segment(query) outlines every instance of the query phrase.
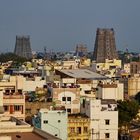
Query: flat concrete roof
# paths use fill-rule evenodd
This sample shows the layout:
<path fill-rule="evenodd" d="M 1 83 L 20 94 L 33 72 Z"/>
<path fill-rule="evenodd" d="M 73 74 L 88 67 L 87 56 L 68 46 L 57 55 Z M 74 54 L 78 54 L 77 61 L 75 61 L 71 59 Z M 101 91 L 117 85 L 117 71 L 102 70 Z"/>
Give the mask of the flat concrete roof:
<path fill-rule="evenodd" d="M 71 69 L 65 70 L 66 69 L 62 70 L 58 70 L 61 72 L 71 77 L 78 78 L 93 79 L 104 79 L 108 78 L 108 77 L 101 75 L 90 70 L 86 69 Z"/>

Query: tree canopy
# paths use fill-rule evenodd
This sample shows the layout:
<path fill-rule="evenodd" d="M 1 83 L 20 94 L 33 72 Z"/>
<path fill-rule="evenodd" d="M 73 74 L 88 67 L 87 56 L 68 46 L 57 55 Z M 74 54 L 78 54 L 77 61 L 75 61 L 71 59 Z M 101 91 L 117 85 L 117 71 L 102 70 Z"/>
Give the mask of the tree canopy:
<path fill-rule="evenodd" d="M 122 125 L 126 125 L 130 123 L 136 116 L 138 112 L 139 108 L 139 105 L 137 101 L 133 100 L 132 101 L 126 100 L 128 101 L 118 101 L 118 105 L 119 117 L 119 125 L 121 126 Z"/>
<path fill-rule="evenodd" d="M 16 55 L 15 54 L 10 52 L 11 53 L 4 53 L 0 54 L 0 62 L 4 63 L 2 62 L 13 61 L 18 63 L 22 63 L 26 61 L 27 61 L 27 59 Z"/>
<path fill-rule="evenodd" d="M 140 106 L 140 92 L 139 92 L 135 95 L 135 99 L 139 104 Z"/>

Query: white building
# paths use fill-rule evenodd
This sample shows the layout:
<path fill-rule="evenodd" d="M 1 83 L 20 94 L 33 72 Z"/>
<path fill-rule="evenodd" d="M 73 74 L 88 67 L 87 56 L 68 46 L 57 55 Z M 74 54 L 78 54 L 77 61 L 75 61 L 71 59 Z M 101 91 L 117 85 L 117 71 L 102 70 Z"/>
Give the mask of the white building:
<path fill-rule="evenodd" d="M 70 86 L 72 84 L 74 86 L 76 86 L 80 88 L 80 96 L 85 96 L 92 97 L 96 95 L 92 94 L 92 90 L 97 88 L 98 82 L 100 80 L 105 80 L 105 81 L 109 79 L 108 77 L 104 76 L 101 75 L 90 70 L 86 69 L 77 69 L 73 70 L 57 70 L 56 73 L 58 75 L 60 75 L 60 77 L 62 80 L 61 82 L 67 86 Z"/>
<path fill-rule="evenodd" d="M 11 76 L 7 75 L 7 76 L 5 75 L 6 78 L 0 81 L 0 89 L 6 89 L 7 87 L 14 90 L 22 90 L 24 93 L 24 91 L 26 92 L 31 91 L 35 91 L 36 87 L 43 87 L 44 84 L 45 86 L 46 82 L 44 79 L 43 80 L 41 76 L 35 76 L 31 78 L 22 76 Z"/>
<path fill-rule="evenodd" d="M 38 116 L 38 117 L 34 118 L 33 124 L 37 127 L 40 127 L 40 129 L 57 137 L 63 140 L 66 140 L 67 138 L 67 124 L 68 118 L 67 113 L 66 111 L 58 110 L 54 110 L 40 109 Z M 39 119 L 37 118 L 39 117 Z M 38 125 L 37 123 L 38 121 Z"/>
<path fill-rule="evenodd" d="M 97 87 L 98 91 L 97 92 L 96 97 L 100 99 L 110 99 L 119 100 L 123 100 L 124 98 L 124 87 L 123 83 L 115 82 L 109 81 L 111 82 L 100 82 Z"/>
<path fill-rule="evenodd" d="M 91 139 L 98 140 L 102 139 L 103 140 L 118 140 L 118 111 L 116 110 L 117 106 L 115 100 L 103 100 L 89 99 L 85 99 L 82 105 L 81 106 L 81 112 L 86 114 L 91 119 L 90 126 Z"/>

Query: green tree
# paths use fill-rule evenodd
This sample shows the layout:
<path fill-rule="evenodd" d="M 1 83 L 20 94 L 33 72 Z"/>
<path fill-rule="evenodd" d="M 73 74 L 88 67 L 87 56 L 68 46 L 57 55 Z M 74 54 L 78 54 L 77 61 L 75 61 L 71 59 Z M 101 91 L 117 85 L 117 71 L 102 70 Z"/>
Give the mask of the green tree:
<path fill-rule="evenodd" d="M 1 63 L 9 61 L 13 61 L 13 64 L 21 64 L 26 61 L 27 61 L 27 59 L 23 57 L 18 56 L 13 53 L 4 53 L 0 54 L 0 62 L 3 62 Z"/>
<path fill-rule="evenodd" d="M 122 126 L 128 126 L 131 121 L 135 118 L 137 114 L 139 109 L 139 105 L 137 101 L 133 100 L 132 101 L 126 100 L 128 101 L 118 101 L 118 105 L 119 117 L 119 125 Z"/>
<path fill-rule="evenodd" d="M 135 99 L 139 104 L 140 106 L 140 92 L 139 92 L 135 95 Z"/>

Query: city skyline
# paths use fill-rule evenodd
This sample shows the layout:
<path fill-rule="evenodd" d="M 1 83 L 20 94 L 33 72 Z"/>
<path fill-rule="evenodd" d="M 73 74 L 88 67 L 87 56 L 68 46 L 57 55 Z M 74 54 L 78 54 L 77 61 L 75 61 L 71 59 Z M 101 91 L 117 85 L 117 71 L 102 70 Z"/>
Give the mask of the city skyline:
<path fill-rule="evenodd" d="M 46 47 L 48 51 L 52 50 L 57 51 L 70 51 L 75 50 L 76 44 L 81 43 L 86 44 L 89 51 L 93 51 L 94 47 L 96 32 L 97 28 L 114 28 L 116 41 L 116 48 L 123 51 L 127 49 L 131 51 L 139 52 L 139 45 L 140 43 L 138 26 L 140 22 L 139 17 L 139 7 L 140 1 L 136 0 L 135 2 L 128 0 L 121 1 L 121 0 L 116 1 L 106 0 L 108 1 L 95 0 L 91 0 L 87 1 L 81 0 L 74 1 L 74 0 L 69 1 L 61 0 L 58 1 L 54 0 L 48 1 L 44 0 L 40 1 L 34 0 L 27 1 L 27 0 L 20 2 L 16 0 L 11 1 L 2 1 L 0 7 L 0 16 L 1 20 L 0 25 L 0 52 L 5 52 L 9 51 L 13 52 L 15 47 L 16 35 L 30 35 L 31 41 L 31 47 L 33 51 L 43 51 L 44 47 Z"/>

